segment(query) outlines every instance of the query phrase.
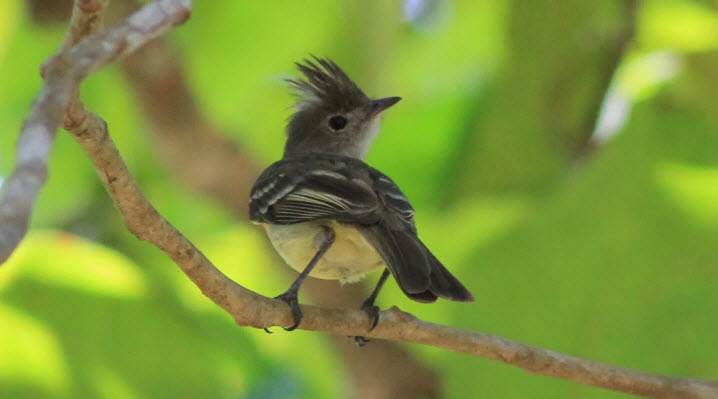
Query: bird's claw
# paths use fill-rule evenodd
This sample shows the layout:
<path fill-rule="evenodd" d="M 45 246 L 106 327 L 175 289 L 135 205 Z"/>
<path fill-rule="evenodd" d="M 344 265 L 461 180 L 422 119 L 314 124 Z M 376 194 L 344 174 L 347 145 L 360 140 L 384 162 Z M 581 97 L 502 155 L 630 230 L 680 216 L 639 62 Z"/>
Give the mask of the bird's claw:
<path fill-rule="evenodd" d="M 292 312 L 294 320 L 294 324 L 289 327 L 283 327 L 287 331 L 292 331 L 298 327 L 302 319 L 303 315 L 299 306 L 298 300 L 296 292 L 288 291 L 274 298 L 279 299 L 283 301 L 288 304 Z M 268 329 L 264 329 L 269 333 L 272 333 Z"/>
<path fill-rule="evenodd" d="M 371 326 L 368 330 L 368 332 L 372 331 L 378 324 L 380 311 L 379 307 L 369 303 L 364 302 L 361 309 L 367 313 L 373 321 Z M 365 344 L 371 341 L 362 336 L 354 336 L 355 343 L 360 347 L 367 345 Z"/>
<path fill-rule="evenodd" d="M 363 310 L 369 314 L 369 315 L 373 320 L 372 324 L 368 331 L 372 331 L 377 325 L 379 321 L 380 308 L 378 306 L 372 305 L 364 305 L 366 306 L 362 306 L 362 310 Z"/>
<path fill-rule="evenodd" d="M 355 341 L 355 342 L 358 347 L 363 347 L 367 343 L 371 341 L 362 336 L 355 336 L 353 337 Z"/>

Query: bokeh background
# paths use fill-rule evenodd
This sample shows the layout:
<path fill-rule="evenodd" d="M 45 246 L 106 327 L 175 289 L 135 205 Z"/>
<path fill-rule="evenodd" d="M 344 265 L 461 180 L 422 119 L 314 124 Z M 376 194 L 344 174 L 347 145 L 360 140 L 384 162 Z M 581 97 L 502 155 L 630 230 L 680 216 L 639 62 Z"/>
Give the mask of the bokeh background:
<path fill-rule="evenodd" d="M 391 281 L 378 298 L 380 307 L 396 305 L 427 320 L 505 337 L 584 358 L 657 373 L 706 379 L 718 379 L 718 7 L 717 1 L 513 1 L 507 0 L 281 1 L 196 1 L 191 20 L 134 57 L 96 73 L 81 87 L 84 103 L 107 120 L 111 133 L 130 168 L 154 205 L 222 270 L 244 286 L 271 297 L 284 291 L 294 276 L 277 258 L 260 231 L 245 221 L 247 190 L 261 169 L 281 156 L 284 127 L 293 99 L 282 79 L 296 75 L 292 64 L 311 53 L 335 59 L 371 97 L 402 95 L 403 101 L 388 111 L 368 162 L 391 176 L 414 203 L 421 238 L 474 293 L 476 303 L 411 303 Z M 0 397 L 5 398 L 470 398 L 621 398 L 625 395 L 526 373 L 502 364 L 429 347 L 375 341 L 359 350 L 346 338 L 301 331 L 272 333 L 234 326 L 231 318 L 207 300 L 159 250 L 128 233 L 84 154 L 68 134 L 59 131 L 52 153 L 49 180 L 37 201 L 30 232 L 9 262 L 0 267 Z M 0 182 L 13 170 L 16 135 L 41 84 L 37 68 L 62 40 L 71 4 L 66 0 L 0 1 Z M 301 301 L 337 307 L 358 307 L 368 287 L 313 281 L 300 294 Z M 108 17 L 115 20 L 137 5 L 125 0 L 113 0 Z"/>

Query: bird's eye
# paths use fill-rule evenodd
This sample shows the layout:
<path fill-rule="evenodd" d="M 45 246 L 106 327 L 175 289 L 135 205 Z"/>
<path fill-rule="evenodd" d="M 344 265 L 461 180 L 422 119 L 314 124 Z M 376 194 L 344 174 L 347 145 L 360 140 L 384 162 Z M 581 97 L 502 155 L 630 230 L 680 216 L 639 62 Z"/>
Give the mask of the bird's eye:
<path fill-rule="evenodd" d="M 348 121 L 345 117 L 340 115 L 336 115 L 336 116 L 331 117 L 328 122 L 330 127 L 334 130 L 336 131 L 340 131 L 341 130 L 347 125 Z"/>

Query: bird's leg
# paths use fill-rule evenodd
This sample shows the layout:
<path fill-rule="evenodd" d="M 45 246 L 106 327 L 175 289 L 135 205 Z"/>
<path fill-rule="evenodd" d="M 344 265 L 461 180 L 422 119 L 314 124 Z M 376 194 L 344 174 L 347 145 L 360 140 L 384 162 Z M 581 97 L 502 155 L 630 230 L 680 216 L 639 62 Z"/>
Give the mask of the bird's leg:
<path fill-rule="evenodd" d="M 379 316 L 379 307 L 375 306 L 374 303 L 377 297 L 379 292 L 383 286 L 390 274 L 389 270 L 385 269 L 380 278 L 375 288 L 368 298 L 362 303 L 361 309 L 369 313 L 370 316 L 374 316 L 372 325 L 369 330 L 369 331 L 373 330 L 376 326 L 378 322 Z"/>
<path fill-rule="evenodd" d="M 287 331 L 291 331 L 297 328 L 302 318 L 302 313 L 298 303 L 298 291 L 302 283 L 309 274 L 320 259 L 329 249 L 333 243 L 335 238 L 334 232 L 330 228 L 324 227 L 322 232 L 317 235 L 314 239 L 317 252 L 305 268 L 289 288 L 286 292 L 276 297 L 289 305 L 294 318 L 294 324 L 290 327 L 284 329 Z M 266 328 L 265 331 L 269 332 Z"/>
<path fill-rule="evenodd" d="M 373 322 L 371 326 L 368 331 L 372 331 L 378 323 L 379 319 L 379 307 L 375 306 L 374 303 L 377 297 L 380 290 L 383 286 L 390 274 L 389 270 L 385 269 L 380 278 L 375 288 L 368 298 L 363 302 L 361 309 L 365 311 L 373 318 Z M 357 345 L 361 346 L 365 345 L 368 341 L 365 337 L 359 336 L 355 336 L 354 339 Z"/>

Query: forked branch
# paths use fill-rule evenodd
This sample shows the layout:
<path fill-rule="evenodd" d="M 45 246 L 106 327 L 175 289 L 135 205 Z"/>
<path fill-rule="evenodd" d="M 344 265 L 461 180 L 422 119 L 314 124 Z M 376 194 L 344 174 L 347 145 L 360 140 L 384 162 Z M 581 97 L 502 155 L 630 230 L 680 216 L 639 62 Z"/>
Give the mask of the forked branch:
<path fill-rule="evenodd" d="M 109 0 L 77 0 L 73 14 L 73 22 L 65 40 L 58 52 L 43 65 L 44 83 L 21 129 L 16 151 L 16 164 L 12 173 L 4 183 L 0 195 L 0 264 L 7 260 L 26 233 L 34 202 L 47 177 L 47 160 L 59 122 L 74 96 L 80 82 L 92 72 L 135 50 L 153 38 L 164 33 L 172 27 L 185 21 L 189 17 L 191 0 L 159 0 L 149 4 L 133 14 L 120 24 L 103 32 L 82 40 L 81 38 L 99 28 L 102 24 L 98 19 Z"/>

